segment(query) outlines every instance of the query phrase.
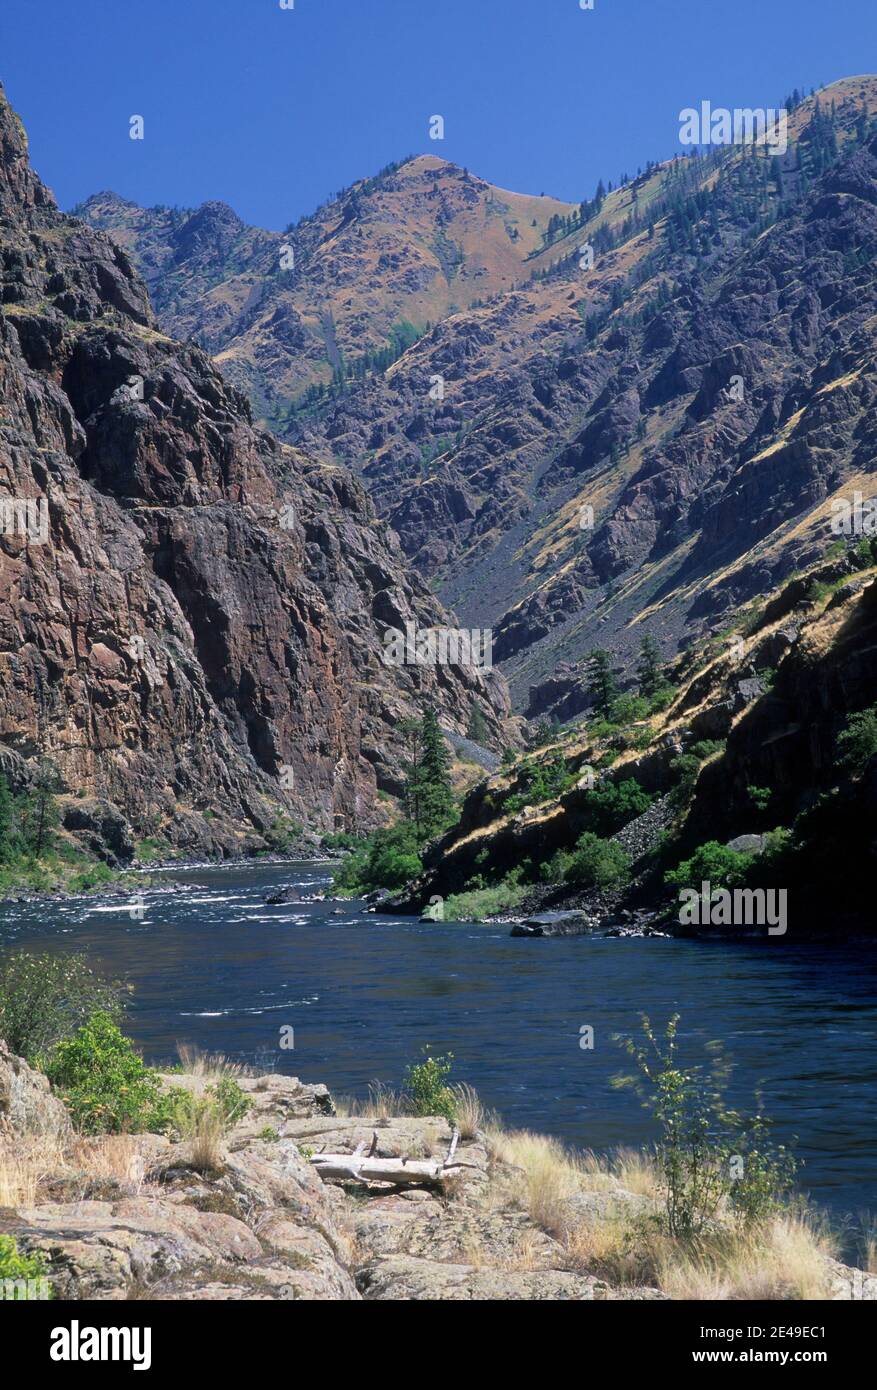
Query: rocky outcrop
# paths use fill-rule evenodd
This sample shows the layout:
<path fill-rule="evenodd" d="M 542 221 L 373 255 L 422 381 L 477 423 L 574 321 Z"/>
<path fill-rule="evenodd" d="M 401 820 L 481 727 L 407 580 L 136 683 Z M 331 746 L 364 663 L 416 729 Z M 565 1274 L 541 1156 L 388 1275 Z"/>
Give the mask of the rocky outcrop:
<path fill-rule="evenodd" d="M 26 762 L 41 752 L 56 766 L 66 792 L 86 799 L 67 813 L 71 828 L 91 842 L 108 828 L 111 857 L 125 859 L 133 839 L 157 834 L 186 852 L 219 854 L 258 848 L 280 813 L 325 829 L 374 824 L 378 789 L 398 789 L 399 721 L 432 700 L 449 730 L 462 734 L 476 706 L 496 740 L 506 701 L 501 679 L 462 666 L 394 667 L 383 663 L 384 630 L 411 621 L 420 628 L 454 624 L 420 581 L 407 576 L 396 540 L 376 518 L 362 487 L 341 469 L 320 465 L 254 427 L 249 405 L 199 349 L 175 343 L 157 330 L 143 285 L 123 249 L 57 208 L 30 168 L 22 126 L 0 94 L 0 499 L 4 505 L 0 558 L 0 740 Z M 115 825 L 114 807 L 129 829 Z"/>
<path fill-rule="evenodd" d="M 12 1053 L 4 1040 L 0 1037 L 0 1137 L 13 1140 L 47 1135 L 64 1136 L 71 1132 L 66 1110 L 60 1100 L 55 1097 L 45 1076 L 27 1065 L 23 1059 Z"/>
<path fill-rule="evenodd" d="M 319 1152 L 412 1159 L 447 1156 L 454 1137 L 444 1117 L 337 1116 L 325 1087 L 307 1085 L 290 1076 L 237 1076 L 251 1107 L 229 1132 L 209 1172 L 195 1165 L 189 1145 L 154 1135 L 117 1135 L 84 1139 L 57 1128 L 35 1157 L 40 1173 L 27 1201 L 0 1209 L 0 1234 L 13 1237 L 19 1252 L 41 1256 L 52 1295 L 56 1300 L 223 1301 L 507 1301 L 661 1300 L 668 1296 L 657 1288 L 631 1282 L 615 1283 L 586 1267 L 594 1232 L 635 1226 L 656 1212 L 656 1196 L 628 1190 L 607 1168 L 558 1169 L 558 1187 L 541 1226 L 530 1209 L 526 1172 L 512 1136 L 488 1136 L 475 1128 L 456 1140 L 453 1179 L 387 1184 L 357 1180 L 324 1182 L 310 1158 Z M 877 1299 L 877 1278 L 826 1258 L 823 1296 L 838 1299 Z M 201 1094 L 216 1078 L 175 1072 L 163 1081 Z M 562 1164 L 560 1150 L 529 1134 L 525 1143 L 545 1146 L 543 1160 Z M 42 1090 L 26 1063 L 11 1059 L 29 1087 Z"/>
<path fill-rule="evenodd" d="M 382 1158 L 446 1153 L 453 1135 L 441 1117 L 384 1119 L 338 1118 L 325 1087 L 305 1085 L 295 1078 L 272 1075 L 237 1078 L 252 1107 L 230 1134 L 220 1170 L 207 1175 L 192 1168 L 187 1146 L 151 1134 L 79 1141 L 74 1157 L 44 1181 L 55 1198 L 0 1212 L 0 1231 L 13 1236 L 20 1251 L 41 1255 L 56 1299 L 241 1300 L 477 1299 L 586 1300 L 623 1296 L 603 1280 L 567 1270 L 564 1250 L 512 1202 L 498 1203 L 487 1150 L 481 1135 L 459 1142 L 454 1190 L 416 1184 L 390 1191 L 382 1185 L 325 1184 L 307 1159 L 316 1150 L 352 1153 L 363 1145 Z M 201 1094 L 211 1078 L 174 1072 L 163 1082 Z M 48 1084 L 18 1059 L 12 1059 L 34 1093 Z M 644 1296 L 636 1289 L 623 1291 L 626 1298 Z"/>
<path fill-rule="evenodd" d="M 590 935 L 598 924 L 598 919 L 584 912 L 571 910 L 548 912 L 529 917 L 513 926 L 510 933 L 511 937 L 562 937 Z"/>

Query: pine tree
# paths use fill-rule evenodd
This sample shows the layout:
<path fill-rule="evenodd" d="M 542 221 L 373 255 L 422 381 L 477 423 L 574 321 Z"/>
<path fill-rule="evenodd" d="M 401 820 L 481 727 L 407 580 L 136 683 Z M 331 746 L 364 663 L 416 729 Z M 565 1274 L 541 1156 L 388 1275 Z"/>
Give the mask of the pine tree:
<path fill-rule="evenodd" d="M 402 728 L 408 743 L 409 757 L 405 764 L 406 776 L 404 794 L 406 814 L 414 826 L 418 840 L 424 842 L 439 833 L 448 826 L 453 818 L 454 800 L 450 772 L 451 759 L 446 742 L 433 709 L 428 707 L 420 721 L 406 721 Z"/>
<path fill-rule="evenodd" d="M 591 664 L 589 686 L 589 693 L 591 694 L 596 712 L 604 716 L 608 716 L 612 704 L 617 694 L 617 686 L 612 671 L 610 654 L 602 649 L 594 649 L 591 653 L 590 660 Z"/>
<path fill-rule="evenodd" d="M 427 706 L 421 724 L 422 737 L 423 807 L 423 825 L 426 836 L 430 838 L 447 827 L 453 818 L 454 798 L 450 772 L 451 758 L 447 743 L 439 725 L 434 709 Z"/>
<path fill-rule="evenodd" d="M 24 802 L 21 818 L 26 846 L 38 859 L 48 847 L 51 828 L 58 824 L 59 818 L 54 796 L 60 789 L 60 782 L 57 774 L 49 762 L 43 759 L 40 763 Z"/>
<path fill-rule="evenodd" d="M 4 775 L 0 772 L 0 863 L 6 862 L 11 856 L 14 848 L 13 809 L 14 803 L 8 784 Z"/>
<path fill-rule="evenodd" d="M 661 684 L 660 649 L 654 637 L 647 634 L 642 638 L 637 669 L 639 685 L 639 693 L 647 698 L 655 694 Z"/>

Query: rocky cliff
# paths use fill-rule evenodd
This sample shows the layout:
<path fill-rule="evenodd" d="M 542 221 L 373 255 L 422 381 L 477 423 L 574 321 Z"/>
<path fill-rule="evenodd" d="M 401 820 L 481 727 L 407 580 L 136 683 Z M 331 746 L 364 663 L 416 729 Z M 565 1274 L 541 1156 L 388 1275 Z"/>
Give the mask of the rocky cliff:
<path fill-rule="evenodd" d="M 68 793 L 120 809 L 135 837 L 161 833 L 173 845 L 200 852 L 255 847 L 282 812 L 321 828 L 364 826 L 375 820 L 377 790 L 398 787 L 398 723 L 430 699 L 450 731 L 462 732 L 476 706 L 496 738 L 505 698 L 501 680 L 460 666 L 389 667 L 382 662 L 381 636 L 388 625 L 430 627 L 451 621 L 420 580 L 409 576 L 395 538 L 376 518 L 365 491 L 345 470 L 313 460 L 254 427 L 249 404 L 200 349 L 171 340 L 156 326 L 144 286 L 126 254 L 105 235 L 62 213 L 29 166 L 25 133 L 0 92 L 0 591 L 0 737 L 10 778 L 24 784 L 37 753 L 51 759 Z"/>

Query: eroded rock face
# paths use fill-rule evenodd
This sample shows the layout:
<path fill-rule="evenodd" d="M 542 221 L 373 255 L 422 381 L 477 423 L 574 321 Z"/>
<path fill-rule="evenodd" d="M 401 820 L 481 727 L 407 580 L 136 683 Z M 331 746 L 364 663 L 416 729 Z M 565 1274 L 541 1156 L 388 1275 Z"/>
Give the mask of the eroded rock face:
<path fill-rule="evenodd" d="M 399 720 L 433 699 L 446 726 L 461 734 L 476 704 L 496 737 L 506 698 L 501 681 L 460 666 L 410 668 L 384 665 L 382 639 L 386 627 L 454 625 L 420 581 L 407 578 L 396 540 L 376 518 L 363 489 L 345 471 L 316 464 L 253 426 L 249 405 L 197 348 L 176 344 L 157 331 L 144 289 L 125 252 L 100 233 L 61 213 L 29 167 L 22 126 L 0 93 L 0 498 L 4 506 L 0 558 L 0 740 L 27 759 L 42 751 L 57 766 L 67 791 L 119 809 L 136 837 L 162 832 L 172 844 L 193 852 L 224 853 L 257 847 L 280 811 L 323 829 L 372 823 L 377 789 L 395 785 Z M 124 858 L 125 834 L 114 831 L 117 858 Z M 95 812 L 81 828 L 89 836 L 102 818 Z"/>
<path fill-rule="evenodd" d="M 6 1043 L 0 1038 L 0 1137 L 12 1140 L 49 1134 L 65 1136 L 70 1132 L 69 1120 L 63 1104 L 53 1095 L 48 1081 L 42 1073 L 33 1069 L 21 1058 L 13 1054 Z"/>

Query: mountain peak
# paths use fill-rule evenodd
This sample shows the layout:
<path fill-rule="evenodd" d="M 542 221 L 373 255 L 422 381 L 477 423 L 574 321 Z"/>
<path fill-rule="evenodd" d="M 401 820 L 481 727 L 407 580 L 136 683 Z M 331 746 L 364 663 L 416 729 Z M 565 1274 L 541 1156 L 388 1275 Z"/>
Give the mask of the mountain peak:
<path fill-rule="evenodd" d="M 112 190 L 101 190 L 88 196 L 85 200 L 71 208 L 71 215 L 78 216 L 94 212 L 98 210 L 139 211 L 139 205 L 132 200 L 126 198 Z"/>

